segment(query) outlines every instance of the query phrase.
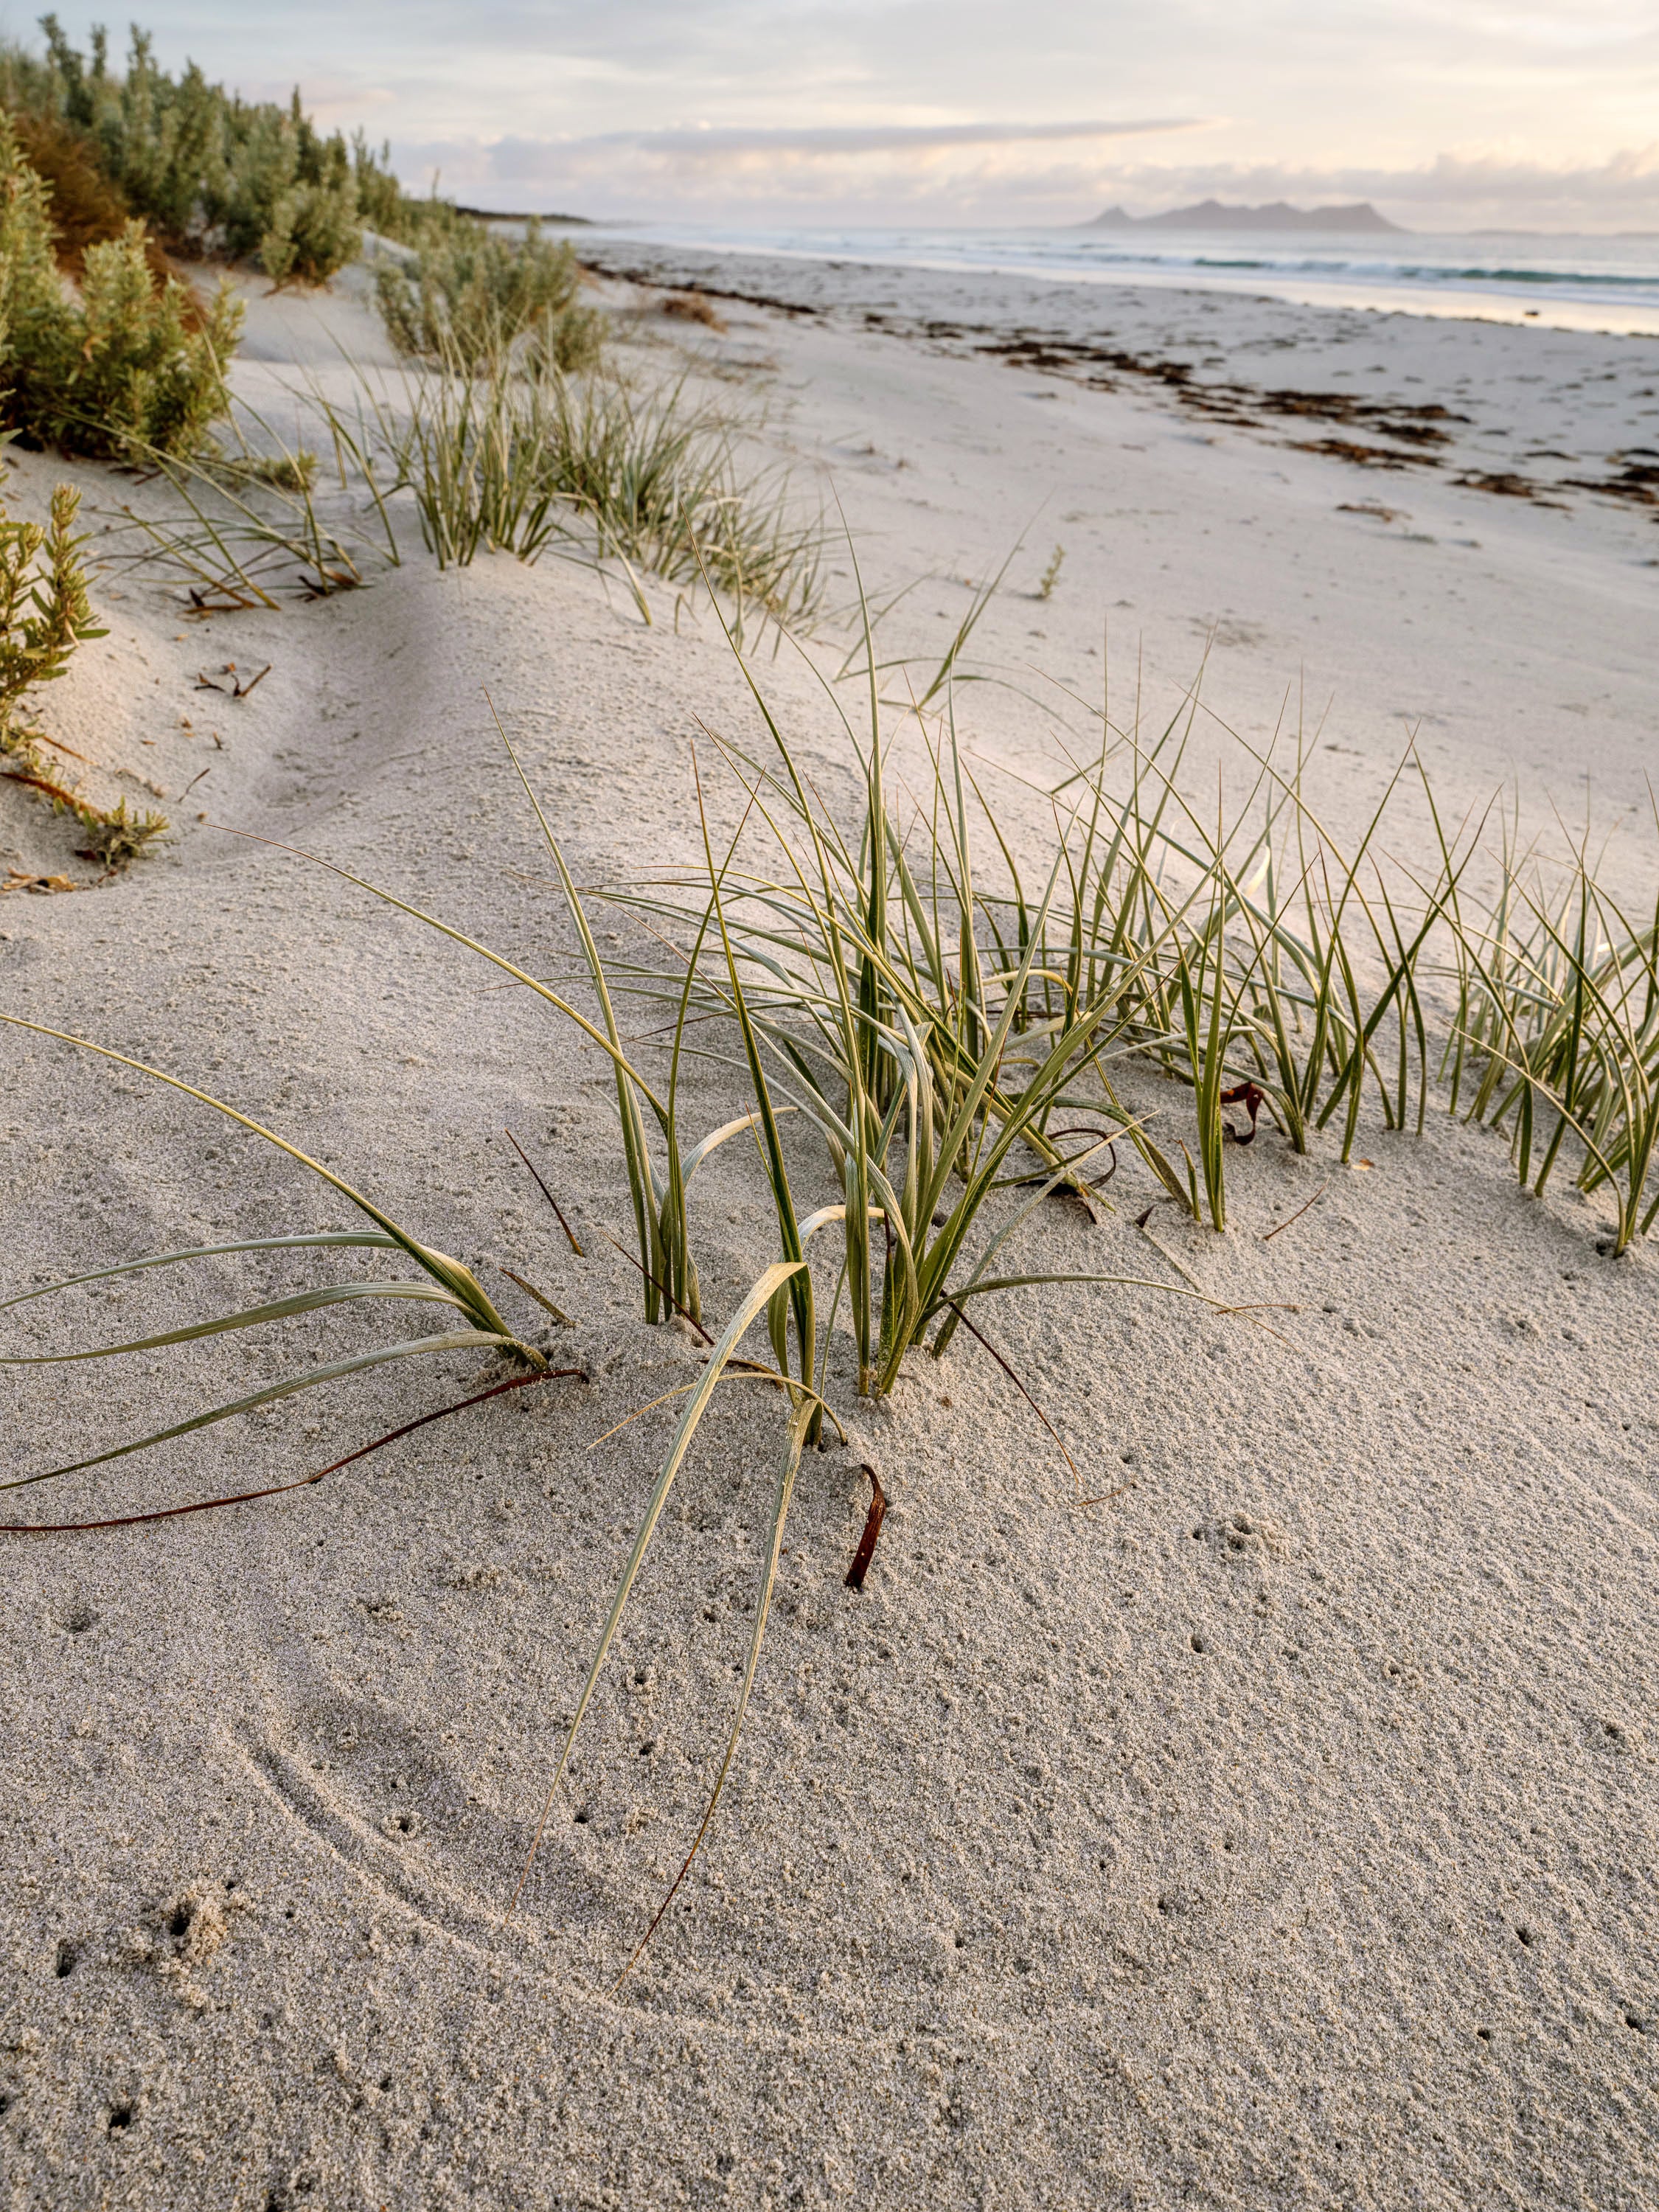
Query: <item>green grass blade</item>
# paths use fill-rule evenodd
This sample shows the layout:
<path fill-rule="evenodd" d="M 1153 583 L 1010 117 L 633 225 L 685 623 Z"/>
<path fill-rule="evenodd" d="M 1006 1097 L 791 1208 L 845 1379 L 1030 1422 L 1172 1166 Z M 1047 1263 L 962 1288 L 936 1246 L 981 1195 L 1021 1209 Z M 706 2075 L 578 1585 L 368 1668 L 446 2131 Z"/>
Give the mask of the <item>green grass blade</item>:
<path fill-rule="evenodd" d="M 314 1367 L 182 1422 L 85 1459 L 0 1483 L 0 1491 L 16 1489 L 87 1469 L 187 1434 L 214 1423 L 298 1394 L 332 1380 L 357 1374 L 389 1363 L 427 1353 L 458 1349 L 519 1348 L 516 1338 L 468 1328 L 413 1340 Z"/>
<path fill-rule="evenodd" d="M 514 1899 L 515 1904 L 530 1874 L 557 1790 L 568 1767 L 574 1741 L 614 1640 L 624 1607 L 670 1492 L 694 1435 L 724 1370 L 746 1330 L 775 1293 L 805 1264 L 802 1260 L 775 1261 L 750 1288 L 714 1349 L 684 1412 L 646 1509 L 571 1721 Z"/>
<path fill-rule="evenodd" d="M 617 1980 L 618 1985 L 637 1961 L 672 1902 L 690 1867 L 708 1831 L 734 1759 L 751 1694 L 776 1577 L 781 1542 L 801 1455 L 815 1409 L 810 1397 L 800 1403 L 791 1419 L 775 1492 L 767 1554 L 761 1578 L 755 1619 L 734 1717 L 723 1758 L 693 1843 L 672 1886 Z"/>
<path fill-rule="evenodd" d="M 459 1262 L 417 1242 L 373 1202 L 328 1168 L 261 1123 L 216 1097 L 143 1061 L 86 1039 L 15 1015 L 0 1012 L 0 1023 L 53 1038 L 143 1073 L 197 1100 L 267 1141 L 312 1171 L 370 1218 L 416 1264 L 449 1291 L 486 1334 L 499 1334 L 507 1343 L 519 1343 L 470 1269 Z M 521 1345 L 519 1353 L 538 1364 L 541 1355 Z"/>
<path fill-rule="evenodd" d="M 449 1291 L 428 1280 L 422 1282 L 379 1281 L 330 1285 L 296 1294 L 227 1316 L 121 1344 L 48 1354 L 0 1354 L 0 1365 L 59 1364 L 162 1348 L 348 1302 L 383 1298 L 448 1304 L 462 1310 L 460 1301 Z"/>
<path fill-rule="evenodd" d="M 293 1249 L 362 1247 L 401 1249 L 395 1238 L 378 1231 L 339 1231 L 288 1236 L 183 1249 L 170 1253 L 148 1256 L 128 1263 L 72 1277 L 0 1301 L 0 1311 L 31 1300 L 77 1286 L 149 1268 L 168 1266 L 200 1258 Z"/>

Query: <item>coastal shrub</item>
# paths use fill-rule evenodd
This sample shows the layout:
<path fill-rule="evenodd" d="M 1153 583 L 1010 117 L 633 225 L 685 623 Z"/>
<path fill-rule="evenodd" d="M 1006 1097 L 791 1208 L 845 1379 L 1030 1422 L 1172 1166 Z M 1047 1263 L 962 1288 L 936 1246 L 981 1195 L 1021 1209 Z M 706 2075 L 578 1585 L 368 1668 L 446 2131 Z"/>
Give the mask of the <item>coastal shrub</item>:
<path fill-rule="evenodd" d="M 68 751 L 27 717 L 33 696 L 42 686 L 64 676 L 79 644 L 107 635 L 92 613 L 81 551 L 85 540 L 74 532 L 79 495 L 64 485 L 53 492 L 47 526 L 10 520 L 0 510 L 0 774 L 35 791 L 75 817 L 86 840 L 86 851 L 112 870 L 121 868 L 143 851 L 168 826 L 163 816 L 130 810 L 124 798 L 112 811 L 94 807 L 65 782 L 47 754 Z"/>
<path fill-rule="evenodd" d="M 356 257 L 362 246 L 356 177 L 345 141 L 338 135 L 321 140 L 302 112 L 297 91 L 287 112 L 269 106 L 252 110 L 212 215 L 222 249 L 234 258 L 253 258 L 274 283 L 320 283 Z"/>
<path fill-rule="evenodd" d="M 192 452 L 228 403 L 223 374 L 240 331 L 241 305 L 223 288 L 204 312 L 177 279 L 155 280 L 143 223 L 129 222 L 119 236 L 83 246 L 79 299 L 70 296 L 57 270 L 49 190 L 23 157 L 16 134 L 0 116 L 0 375 L 5 386 L 0 420 L 30 441 L 95 456 L 124 459 Z"/>
<path fill-rule="evenodd" d="M 11 520 L 0 510 L 0 758 L 33 763 L 39 761 L 38 746 L 51 742 L 26 719 L 29 702 L 40 687 L 64 676 L 79 643 L 107 635 L 93 616 L 81 550 L 84 539 L 75 534 L 79 495 L 61 485 L 53 492 L 48 526 Z"/>
<path fill-rule="evenodd" d="M 83 273 L 85 252 L 90 246 L 124 238 L 131 218 L 131 210 L 97 165 L 86 142 L 61 119 L 16 112 L 11 118 L 20 152 L 47 190 L 52 246 L 60 270 L 78 283 Z M 175 273 L 162 246 L 146 231 L 145 257 L 158 285 Z M 187 295 L 187 313 L 194 296 Z"/>
<path fill-rule="evenodd" d="M 468 374 L 504 358 L 523 338 L 532 341 L 538 366 L 565 373 L 595 367 L 601 349 L 601 317 L 577 303 L 580 274 L 570 246 L 545 240 L 533 219 L 516 242 L 475 219 L 458 218 L 419 247 L 412 268 L 391 257 L 382 258 L 376 269 L 376 299 L 389 335 L 403 354 L 437 361 Z"/>
<path fill-rule="evenodd" d="M 145 220 L 165 246 L 176 252 L 255 258 L 274 282 L 324 283 L 359 252 L 365 208 L 389 236 L 404 234 L 404 197 L 386 163 L 362 139 L 319 132 L 295 95 L 289 104 L 246 101 L 210 83 L 193 64 L 175 78 L 156 65 L 152 38 L 134 27 L 125 71 L 111 68 L 106 33 L 94 27 L 85 55 L 70 44 L 55 15 L 43 17 L 44 56 L 10 47 L 0 63 L 0 95 L 11 110 L 72 133 L 127 210 Z"/>

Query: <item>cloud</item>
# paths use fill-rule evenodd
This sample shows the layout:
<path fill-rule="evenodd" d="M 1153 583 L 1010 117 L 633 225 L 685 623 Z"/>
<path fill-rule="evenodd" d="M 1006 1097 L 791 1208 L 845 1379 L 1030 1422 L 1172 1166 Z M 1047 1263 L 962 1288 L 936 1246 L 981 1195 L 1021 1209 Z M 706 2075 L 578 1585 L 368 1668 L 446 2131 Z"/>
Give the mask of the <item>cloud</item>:
<path fill-rule="evenodd" d="M 1450 150 L 1409 167 L 1257 161 L 1158 162 L 1130 158 L 1096 126 L 968 125 L 641 131 L 562 141 L 524 136 L 392 147 L 401 173 L 413 184 L 441 170 L 444 187 L 474 204 L 557 208 L 609 218 L 708 222 L 728 225 L 1042 224 L 1077 222 L 1115 201 L 1142 215 L 1213 197 L 1229 203 L 1285 199 L 1300 205 L 1370 200 L 1405 228 L 1452 232 L 1507 226 L 1583 230 L 1659 229 L 1659 141 L 1626 148 L 1596 163 L 1545 163 L 1508 147 Z"/>
<path fill-rule="evenodd" d="M 508 133 L 489 141 L 455 139 L 392 148 L 399 172 L 410 182 L 440 173 L 446 188 L 491 204 L 528 202 L 630 217 L 672 211 L 761 220 L 768 211 L 797 219 L 878 221 L 895 209 L 944 221 L 991 219 L 998 192 L 1053 166 L 1051 149 L 1063 143 L 1079 149 L 1158 132 L 1186 132 L 1204 127 L 1201 118 L 1181 117 L 1025 122 L 892 123 L 645 129 L 565 138 Z M 1099 172 L 1098 151 L 1076 170 L 1079 180 Z"/>
<path fill-rule="evenodd" d="M 1659 140 L 1620 150 L 1601 162 L 1550 164 L 1503 148 L 1445 152 L 1412 167 L 1300 166 L 1276 163 L 1125 167 L 1115 172 L 1113 184 L 1137 212 L 1152 212 L 1206 197 L 1255 202 L 1283 198 L 1302 204 L 1369 199 L 1407 228 L 1455 231 L 1498 226 L 1592 229 L 1659 228 Z"/>
<path fill-rule="evenodd" d="M 727 222 L 1066 222 L 1122 198 L 1144 213 L 1214 192 L 1222 198 L 1374 199 L 1400 221 L 1445 228 L 1514 222 L 1639 228 L 1659 224 L 1649 146 L 1659 112 L 1659 9 L 1649 0 L 1159 0 L 1158 5 L 1084 0 L 289 0 L 279 18 L 217 0 L 145 0 L 160 58 L 172 69 L 192 54 L 214 77 L 286 96 L 289 66 L 300 70 L 328 121 L 389 134 L 411 183 L 441 167 L 445 187 L 485 204 L 578 207 L 592 214 Z M 106 12 L 90 0 L 58 0 L 72 37 Z M 1158 144 L 1152 129 L 1182 130 L 1213 117 L 1202 143 Z"/>
<path fill-rule="evenodd" d="M 713 161 L 733 155 L 770 153 L 830 156 L 882 153 L 925 152 L 955 147 L 1014 146 L 1031 143 L 1103 138 L 1201 128 L 1202 118 L 1129 120 L 844 125 L 803 127 L 713 127 L 610 134 L 585 141 L 568 142 L 572 154 L 587 149 L 633 146 L 646 151 Z"/>

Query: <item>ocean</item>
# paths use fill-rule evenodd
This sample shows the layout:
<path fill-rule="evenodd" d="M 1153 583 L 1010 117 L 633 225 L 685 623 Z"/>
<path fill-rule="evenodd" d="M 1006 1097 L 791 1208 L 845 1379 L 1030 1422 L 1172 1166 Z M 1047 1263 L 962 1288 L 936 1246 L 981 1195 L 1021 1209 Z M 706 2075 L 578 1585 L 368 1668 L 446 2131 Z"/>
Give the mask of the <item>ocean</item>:
<path fill-rule="evenodd" d="M 614 228 L 614 234 L 684 247 L 1037 276 L 1056 281 L 1212 289 L 1269 295 L 1312 305 L 1370 307 L 1416 313 L 1534 320 L 1560 327 L 1659 335 L 1659 234 L 1577 236 L 1562 234 L 1339 234 L 1093 231 L 1081 228 L 815 228 L 796 225 L 741 228 L 705 224 L 635 223 Z"/>

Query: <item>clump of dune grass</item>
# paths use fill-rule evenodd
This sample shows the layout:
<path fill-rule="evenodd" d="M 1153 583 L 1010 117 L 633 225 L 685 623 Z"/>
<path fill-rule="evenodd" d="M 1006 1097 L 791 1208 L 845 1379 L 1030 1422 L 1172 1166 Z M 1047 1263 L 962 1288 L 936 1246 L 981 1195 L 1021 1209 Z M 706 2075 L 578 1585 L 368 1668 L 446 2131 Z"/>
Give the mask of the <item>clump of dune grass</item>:
<path fill-rule="evenodd" d="M 399 540 L 362 427 L 337 410 L 317 410 L 318 429 L 331 451 L 333 482 L 325 482 L 319 453 L 309 446 L 289 443 L 269 416 L 239 401 L 227 417 L 225 430 L 191 455 L 173 455 L 147 447 L 143 457 L 177 498 L 174 512 L 158 514 L 126 506 L 100 547 L 104 564 L 148 567 L 181 580 L 197 605 L 277 608 L 285 592 L 311 600 L 360 586 L 372 568 L 401 565 Z"/>
<path fill-rule="evenodd" d="M 1465 1082 L 1469 1085 L 1468 1118 L 1508 1132 L 1520 1183 L 1540 1196 L 1565 1156 L 1580 1190 L 1607 1192 L 1615 1207 L 1615 1227 L 1605 1249 L 1620 1256 L 1659 1219 L 1659 894 L 1650 918 L 1632 915 L 1598 878 L 1582 840 L 1565 865 L 1552 872 L 1534 854 L 1518 855 L 1505 829 L 1498 896 L 1487 911 L 1460 908 L 1454 915 L 1458 1014 L 1445 1057 L 1455 1109 Z"/>
<path fill-rule="evenodd" d="M 367 486 L 388 533 L 387 502 L 401 490 L 412 494 L 425 547 L 442 567 L 465 566 L 492 550 L 532 562 L 549 552 L 621 568 L 644 620 L 652 619 L 641 578 L 651 574 L 690 590 L 708 586 L 728 595 L 738 633 L 754 612 L 781 624 L 811 625 L 822 603 L 823 527 L 818 512 L 804 510 L 784 471 L 744 458 L 741 427 L 675 383 L 640 391 L 621 380 L 492 364 L 473 375 L 453 360 L 440 369 L 412 372 L 390 387 L 364 376 L 354 412 L 312 394 L 342 472 Z"/>
<path fill-rule="evenodd" d="M 942 1357 L 959 1327 L 988 1344 L 971 1310 L 1000 1292 L 1059 1287 L 1152 1291 L 1217 1308 L 1191 1285 L 1097 1267 L 1058 1273 L 1020 1263 L 1015 1241 L 1047 1197 L 1062 1188 L 1087 1196 L 1089 1164 L 1139 1127 L 1103 1076 L 1103 1055 L 1125 1029 L 1145 952 L 1091 993 L 1057 1006 L 1049 922 L 1068 868 L 1065 831 L 1015 957 L 981 939 L 985 907 L 974 884 L 965 766 L 948 726 L 935 766 L 933 833 L 925 875 L 917 876 L 884 784 L 885 742 L 872 684 L 861 825 L 849 834 L 817 793 L 756 686 L 775 760 L 762 765 L 717 747 L 742 789 L 738 832 L 717 841 L 696 793 L 704 863 L 690 903 L 672 886 L 630 893 L 628 902 L 678 957 L 656 972 L 601 957 L 582 896 L 539 805 L 537 810 L 595 1009 L 410 901 L 325 861 L 332 872 L 475 954 L 578 1029 L 611 1070 L 647 1320 L 685 1319 L 710 1341 L 707 1365 L 687 1398 L 584 1680 L 551 1788 L 556 1790 L 690 1439 L 723 1382 L 761 1379 L 784 1394 L 787 1415 L 750 1643 L 730 1734 L 703 1826 L 728 1773 L 749 1698 L 801 1454 L 828 1416 L 830 1355 L 844 1299 L 861 1392 L 890 1392 L 905 1357 L 925 1346 Z M 745 1133 L 757 1146 L 777 1249 L 714 1338 L 692 1253 L 691 1182 L 713 1148 Z M 694 1146 L 682 1135 L 678 1095 L 696 1024 L 696 1058 L 736 1065 L 752 1103 Z M 665 1073 L 649 1072 L 617 1018 L 617 993 L 667 1008 Z M 773 848 L 767 866 L 738 849 L 751 817 Z M 764 1317 L 770 1362 L 742 1355 L 744 1336 Z M 816 1159 L 783 1133 L 791 1117 L 820 1139 Z M 1096 1503 L 1069 1454 L 1079 1504 Z"/>
<path fill-rule="evenodd" d="M 1119 1049 L 1191 1088 L 1199 1160 L 1184 1152 L 1184 1176 L 1149 1146 L 1146 1153 L 1169 1193 L 1220 1231 L 1225 1224 L 1225 1155 L 1230 1141 L 1249 1141 L 1262 1109 L 1297 1152 L 1306 1152 L 1315 1133 L 1336 1121 L 1345 1164 L 1352 1158 L 1367 1088 L 1373 1090 L 1388 1129 L 1423 1128 L 1430 1075 L 1419 973 L 1429 939 L 1474 850 L 1445 851 L 1439 878 L 1427 886 L 1392 883 L 1376 851 L 1381 828 L 1404 775 L 1421 775 L 1414 751 L 1404 755 L 1358 842 L 1346 854 L 1316 816 L 1305 790 L 1301 754 L 1285 769 L 1269 754 L 1255 757 L 1254 788 L 1231 821 L 1207 818 L 1183 793 L 1177 778 L 1182 748 L 1169 732 L 1146 750 L 1133 744 L 1127 788 L 1114 799 L 1097 771 L 1091 780 L 1091 866 L 1084 869 L 1085 906 L 1073 911 L 1067 960 L 1091 982 L 1137 963 Z M 1249 1115 L 1247 1133 L 1224 1111 L 1240 1104 Z"/>
<path fill-rule="evenodd" d="M 404 556 L 395 517 L 400 494 L 411 499 L 424 547 L 441 568 L 466 567 L 485 553 L 506 553 L 530 563 L 550 555 L 620 573 L 644 622 L 653 617 L 643 579 L 653 574 L 691 594 L 709 587 L 726 596 L 739 640 L 751 620 L 811 628 L 823 604 L 823 516 L 798 496 L 785 470 L 748 458 L 743 427 L 675 383 L 640 391 L 617 379 L 494 364 L 473 375 L 454 362 L 385 381 L 362 372 L 355 404 L 344 405 L 314 386 L 294 393 L 300 420 L 315 423 L 316 447 L 289 444 L 266 417 L 239 404 L 225 438 L 191 457 L 143 452 L 179 495 L 179 511 L 163 516 L 130 509 L 106 557 L 170 568 L 197 594 L 221 604 L 276 605 L 284 589 L 315 597 L 359 585 L 375 567 L 400 565 Z"/>
<path fill-rule="evenodd" d="M 768 702 L 736 631 L 730 633 L 759 718 L 752 746 L 709 732 L 692 760 L 686 814 L 702 858 L 599 892 L 649 949 L 602 957 L 590 908 L 509 742 L 506 746 L 544 835 L 574 952 L 573 979 L 550 981 L 388 888 L 301 854 L 480 959 L 577 1031 L 611 1074 L 645 1319 L 690 1326 L 708 1352 L 684 1400 L 574 1702 L 546 1801 L 552 1805 L 693 1437 L 726 1386 L 759 1382 L 783 1399 L 783 1437 L 763 1503 L 763 1555 L 723 1755 L 676 1889 L 707 1832 L 741 1740 L 803 1451 L 832 1422 L 838 1323 L 851 1340 L 856 1391 L 880 1399 L 918 1353 L 941 1358 L 965 1330 L 1036 1402 L 985 1332 L 987 1302 L 1004 1294 L 1158 1293 L 1229 1313 L 1191 1281 L 1091 1266 L 1056 1272 L 1022 1257 L 1021 1236 L 1058 1194 L 1094 1210 L 1119 1146 L 1132 1148 L 1167 1197 L 1224 1234 L 1230 1155 L 1269 1127 L 1305 1153 L 1328 1128 L 1350 1160 L 1368 1103 L 1389 1130 L 1420 1133 L 1430 1102 L 1431 977 L 1449 945 L 1456 992 L 1449 1101 L 1511 1133 L 1522 1176 L 1538 1189 L 1569 1156 L 1585 1190 L 1613 1188 L 1621 1251 L 1659 1215 L 1649 1196 L 1659 1139 L 1659 923 L 1634 925 L 1579 851 L 1555 896 L 1506 849 L 1495 903 L 1472 890 L 1486 822 L 1448 837 L 1415 752 L 1407 752 L 1357 840 L 1345 848 L 1320 822 L 1301 751 L 1246 749 L 1247 790 L 1232 810 L 1197 803 L 1182 775 L 1193 707 L 1148 741 L 1101 718 L 1098 749 L 1044 796 L 1051 827 L 1018 826 L 977 776 L 956 730 L 951 660 L 902 725 L 920 772 L 902 779 L 867 619 L 861 648 L 868 716 L 840 726 L 854 797 L 832 803 Z M 316 1170 L 374 1223 L 352 1241 L 396 1244 L 416 1262 L 422 1279 L 312 1292 L 108 1351 L 149 1349 L 356 1297 L 437 1297 L 461 1310 L 462 1329 L 368 1356 L 367 1364 L 466 1345 L 532 1363 L 467 1271 L 425 1249 L 326 1170 Z M 773 1255 L 718 1316 L 696 1261 L 696 1177 L 714 1151 L 738 1138 L 754 1151 Z M 1403 787 L 1419 791 L 1433 823 L 1437 863 L 1419 879 L 1384 856 L 1382 831 Z M 693 1064 L 737 1078 L 743 1110 L 693 1139 L 682 1106 Z M 337 1362 L 200 1417 L 210 1421 L 348 1370 Z M 716 833 L 708 776 L 719 774 L 736 827 Z M 1071 1466 L 1077 1504 L 1098 1504 L 1053 1422 L 1039 1414 Z M 1146 1087 L 1181 1101 L 1178 1109 L 1139 1103 Z M 770 1359 L 744 1349 L 763 1322 Z"/>
<path fill-rule="evenodd" d="M 581 274 L 569 245 L 547 240 L 534 219 L 524 224 L 522 236 L 513 238 L 475 218 L 459 217 L 422 242 L 409 258 L 383 255 L 375 268 L 375 298 L 388 334 L 400 352 L 474 374 L 489 364 L 506 364 L 521 348 L 531 350 L 538 367 L 568 374 L 596 368 L 602 351 L 603 318 L 578 302 Z"/>

